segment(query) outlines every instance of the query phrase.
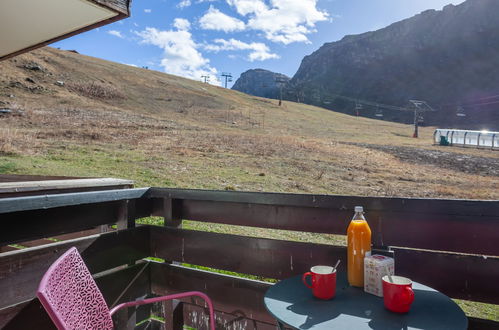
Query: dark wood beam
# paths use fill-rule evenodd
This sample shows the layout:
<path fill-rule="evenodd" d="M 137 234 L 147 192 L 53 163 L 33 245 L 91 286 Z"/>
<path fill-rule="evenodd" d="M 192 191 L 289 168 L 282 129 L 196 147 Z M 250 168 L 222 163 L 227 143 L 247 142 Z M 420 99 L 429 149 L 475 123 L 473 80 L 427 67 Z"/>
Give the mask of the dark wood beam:
<path fill-rule="evenodd" d="M 499 201 L 480 201 L 367 197 L 349 196 L 289 194 L 240 192 L 232 192 L 151 188 L 148 195 L 154 198 L 166 198 L 180 200 L 179 209 L 174 211 L 183 219 L 246 226 L 331 234 L 345 234 L 355 205 L 363 205 L 373 233 L 373 244 L 380 246 L 397 246 L 499 256 L 499 245 L 494 242 L 499 241 Z"/>
<path fill-rule="evenodd" d="M 151 254 L 156 257 L 177 262 L 186 263 L 269 278 L 282 279 L 301 274 L 309 270 L 311 266 L 319 264 L 333 265 L 338 259 L 343 260 L 338 270 L 345 271 L 346 263 L 346 247 L 321 244 L 305 243 L 187 230 L 151 226 Z M 396 274 L 409 277 L 414 280 L 434 288 L 454 298 L 499 304 L 499 286 L 490 286 L 499 276 L 499 257 L 484 258 L 479 256 L 398 248 L 394 248 Z"/>
<path fill-rule="evenodd" d="M 61 255 L 70 248 L 74 246 L 79 250 L 87 266 L 92 273 L 102 272 L 119 266 L 133 263 L 137 260 L 150 256 L 149 245 L 149 229 L 145 227 L 96 235 L 57 243 L 0 254 L 0 301 L 0 308 L 22 302 L 35 297 L 35 291 L 43 275 L 52 263 Z"/>
<path fill-rule="evenodd" d="M 0 199 L 0 214 L 24 211 L 36 210 L 70 206 L 88 204 L 100 203 L 140 198 L 144 196 L 148 190 L 148 188 L 137 188 L 135 189 L 120 189 L 101 191 L 93 191 L 77 193 L 71 193 L 48 195 L 6 198 Z"/>
<path fill-rule="evenodd" d="M 230 314 L 237 315 L 241 317 L 258 320 L 268 323 L 275 324 L 275 320 L 269 315 L 265 308 L 263 301 L 263 295 L 271 284 L 253 280 L 246 279 L 187 268 L 182 266 L 152 262 L 150 263 L 151 279 L 151 290 L 154 295 L 162 295 L 188 291 L 200 291 L 205 293 L 212 299 L 215 310 Z M 182 301 L 196 304 L 203 307 L 205 302 L 201 299 L 190 299 Z"/>

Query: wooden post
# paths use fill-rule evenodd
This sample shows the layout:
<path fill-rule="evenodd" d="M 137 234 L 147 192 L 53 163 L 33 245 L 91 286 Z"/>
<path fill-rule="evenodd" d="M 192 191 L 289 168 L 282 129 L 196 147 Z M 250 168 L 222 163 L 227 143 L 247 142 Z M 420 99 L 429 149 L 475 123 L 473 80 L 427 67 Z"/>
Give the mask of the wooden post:
<path fill-rule="evenodd" d="M 125 308 L 117 312 L 115 317 L 114 317 L 116 329 L 134 329 L 137 322 L 136 319 L 136 308 L 134 307 L 128 307 L 130 308 Z"/>
<path fill-rule="evenodd" d="M 117 230 L 121 230 L 129 228 L 135 228 L 135 200 L 124 200 L 120 201 L 120 205 L 118 210 L 117 221 Z"/>
<path fill-rule="evenodd" d="M 181 228 L 182 223 L 181 212 L 181 205 L 182 201 L 177 199 L 167 198 L 163 198 L 163 210 L 164 226 L 177 228 Z"/>
<path fill-rule="evenodd" d="M 177 299 L 163 302 L 163 309 L 165 321 L 165 330 L 182 330 L 184 325 L 183 312 L 183 303 Z M 162 213 L 164 220 L 164 227 L 182 228 L 181 205 L 182 201 L 178 199 L 167 198 L 163 198 L 162 203 Z M 164 261 L 167 263 L 180 264 L 177 262 L 173 262 L 166 260 Z"/>
<path fill-rule="evenodd" d="M 136 324 L 141 322 L 150 318 L 151 312 L 151 306 L 150 304 L 144 305 L 133 307 L 126 308 L 119 310 L 114 318 L 115 321 L 116 329 L 136 329 Z M 138 299 L 145 299 L 145 296 Z"/>
<path fill-rule="evenodd" d="M 182 330 L 184 326 L 183 307 L 183 303 L 179 300 L 170 300 L 163 303 L 164 308 L 165 328 L 167 330 Z"/>

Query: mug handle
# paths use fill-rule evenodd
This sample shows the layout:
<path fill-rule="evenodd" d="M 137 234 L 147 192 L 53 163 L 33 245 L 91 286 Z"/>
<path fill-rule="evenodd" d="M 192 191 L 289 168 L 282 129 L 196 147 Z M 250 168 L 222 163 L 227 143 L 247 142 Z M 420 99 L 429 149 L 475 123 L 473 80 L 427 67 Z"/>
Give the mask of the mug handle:
<path fill-rule="evenodd" d="M 314 280 L 312 279 L 314 279 L 313 274 L 312 272 L 308 272 L 304 274 L 303 273 L 302 279 L 302 283 L 303 281 L 304 285 L 311 289 L 313 289 Z M 311 276 L 312 281 L 312 285 L 309 285 L 306 280 L 307 276 Z"/>
<path fill-rule="evenodd" d="M 408 286 L 404 288 L 403 297 L 402 299 L 405 304 L 409 305 L 413 302 L 415 297 L 414 296 L 414 292 L 411 287 L 408 287 Z"/>

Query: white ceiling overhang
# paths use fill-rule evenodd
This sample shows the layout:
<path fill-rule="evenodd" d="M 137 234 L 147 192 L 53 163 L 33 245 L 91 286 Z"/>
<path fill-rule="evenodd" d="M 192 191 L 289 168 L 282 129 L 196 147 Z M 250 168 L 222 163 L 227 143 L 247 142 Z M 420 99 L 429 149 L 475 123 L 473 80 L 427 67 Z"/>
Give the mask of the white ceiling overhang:
<path fill-rule="evenodd" d="M 22 53 L 71 36 L 115 21 L 129 16 L 129 0 L 0 0 L 0 60 Z"/>

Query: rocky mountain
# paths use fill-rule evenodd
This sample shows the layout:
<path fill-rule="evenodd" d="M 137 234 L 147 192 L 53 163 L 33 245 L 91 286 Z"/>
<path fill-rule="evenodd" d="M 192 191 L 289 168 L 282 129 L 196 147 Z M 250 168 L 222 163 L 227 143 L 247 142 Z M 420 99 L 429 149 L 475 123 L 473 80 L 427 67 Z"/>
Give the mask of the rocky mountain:
<path fill-rule="evenodd" d="M 291 79 L 285 75 L 262 69 L 251 69 L 241 74 L 240 78 L 235 83 L 232 88 L 234 90 L 240 91 L 251 95 L 275 99 L 279 98 L 280 90 L 280 84 L 285 84 Z"/>
<path fill-rule="evenodd" d="M 359 115 L 375 117 L 376 109 L 384 114 L 384 119 L 406 122 L 413 121 L 413 113 L 387 109 L 384 105 L 406 107 L 411 99 L 425 100 L 437 111 L 426 115 L 424 120 L 429 124 L 499 129 L 499 0 L 469 0 L 457 6 L 449 5 L 440 10 L 429 10 L 379 30 L 358 35 L 345 36 L 342 40 L 325 44 L 319 49 L 303 59 L 298 70 L 286 88 L 286 98 L 350 113 L 355 113 L 355 99 L 364 102 Z M 382 104 L 377 108 L 376 103 Z"/>

